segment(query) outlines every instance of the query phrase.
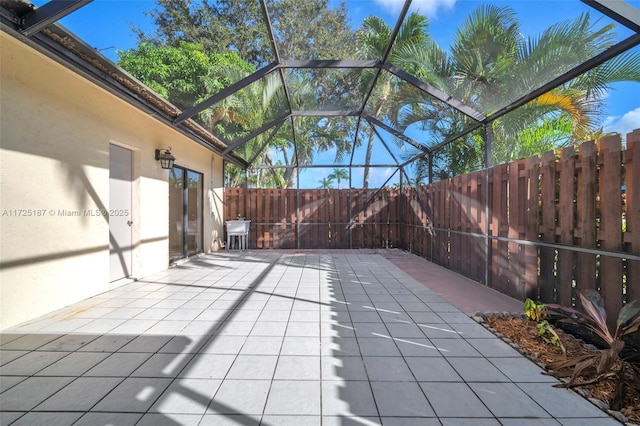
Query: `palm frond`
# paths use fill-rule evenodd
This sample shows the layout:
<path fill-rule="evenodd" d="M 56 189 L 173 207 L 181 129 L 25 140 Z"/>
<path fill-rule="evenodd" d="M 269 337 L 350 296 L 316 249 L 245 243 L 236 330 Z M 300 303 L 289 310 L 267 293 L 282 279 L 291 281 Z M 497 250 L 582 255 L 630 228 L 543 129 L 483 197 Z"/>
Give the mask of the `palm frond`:
<path fill-rule="evenodd" d="M 574 80 L 571 85 L 576 88 L 585 91 L 587 96 L 601 97 L 605 96 L 607 91 L 612 83 L 626 81 L 640 82 L 640 53 L 636 52 L 628 52 L 614 58 L 595 68 L 581 75 Z"/>

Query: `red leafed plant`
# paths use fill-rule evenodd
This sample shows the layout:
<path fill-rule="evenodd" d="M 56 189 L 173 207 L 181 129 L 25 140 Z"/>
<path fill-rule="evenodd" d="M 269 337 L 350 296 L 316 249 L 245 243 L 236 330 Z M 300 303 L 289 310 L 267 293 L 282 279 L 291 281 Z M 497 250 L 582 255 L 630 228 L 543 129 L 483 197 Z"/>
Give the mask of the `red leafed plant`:
<path fill-rule="evenodd" d="M 558 386 L 568 387 L 583 386 L 603 380 L 613 380 L 616 387 L 615 397 L 611 405 L 613 409 L 618 409 L 616 405 L 621 405 L 625 393 L 623 376 L 626 368 L 631 368 L 621 361 L 620 354 L 626 345 L 622 337 L 637 332 L 640 328 L 640 300 L 635 300 L 624 305 L 619 314 L 613 332 L 607 325 L 607 315 L 602 298 L 599 293 L 593 290 L 577 293 L 583 311 L 574 308 L 555 304 L 545 304 L 547 314 L 561 322 L 566 322 L 579 325 L 596 334 L 607 344 L 609 348 L 589 354 L 553 363 L 547 366 L 551 375 L 560 378 L 570 377 L 569 381 Z"/>

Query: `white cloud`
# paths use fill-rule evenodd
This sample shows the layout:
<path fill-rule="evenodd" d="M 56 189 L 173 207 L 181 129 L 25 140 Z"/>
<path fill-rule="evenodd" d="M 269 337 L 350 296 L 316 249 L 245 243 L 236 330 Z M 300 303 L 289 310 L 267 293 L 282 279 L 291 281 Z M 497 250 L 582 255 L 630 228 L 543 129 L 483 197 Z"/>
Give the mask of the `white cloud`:
<path fill-rule="evenodd" d="M 609 132 L 616 132 L 621 134 L 624 136 L 634 130 L 640 127 L 640 107 L 636 108 L 636 109 L 629 111 L 620 117 L 607 117 L 604 122 L 604 131 L 608 133 Z"/>
<path fill-rule="evenodd" d="M 607 116 L 602 124 L 604 129 L 607 129 L 613 124 L 621 117 L 618 116 Z"/>
<path fill-rule="evenodd" d="M 457 0 L 413 0 L 410 9 L 423 15 L 430 17 L 435 17 L 440 10 L 450 10 L 455 4 Z M 378 5 L 392 13 L 396 13 L 400 12 L 406 0 L 374 0 Z"/>
<path fill-rule="evenodd" d="M 382 186 L 387 180 L 396 170 L 396 168 L 370 168 L 369 175 L 370 187 L 375 188 Z M 386 184 L 391 187 L 398 179 L 397 174 L 392 180 Z"/>

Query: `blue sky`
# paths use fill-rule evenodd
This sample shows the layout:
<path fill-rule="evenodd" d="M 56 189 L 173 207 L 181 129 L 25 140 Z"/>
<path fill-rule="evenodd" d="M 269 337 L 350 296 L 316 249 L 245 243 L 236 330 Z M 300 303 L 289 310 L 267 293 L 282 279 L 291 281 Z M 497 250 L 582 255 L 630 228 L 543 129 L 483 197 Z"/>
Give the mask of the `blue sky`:
<path fill-rule="evenodd" d="M 578 0 L 535 1 L 529 0 L 504 1 L 500 0 L 484 2 L 473 0 L 413 0 L 411 9 L 428 16 L 430 24 L 430 33 L 442 48 L 446 48 L 450 43 L 456 29 L 472 9 L 483 3 L 490 3 L 500 6 L 508 5 L 516 11 L 523 35 L 530 36 L 538 34 L 544 29 L 558 22 L 573 18 L 582 11 L 590 10 L 593 17 L 600 15 Z M 116 51 L 135 47 L 136 39 L 131 30 L 131 25 L 144 28 L 151 28 L 150 20 L 142 12 L 154 9 L 154 0 L 94 0 L 93 2 L 75 12 L 61 21 L 62 24 L 113 61 L 117 61 Z M 632 129 L 640 126 L 640 83 L 624 83 L 615 85 L 608 95 L 606 101 L 606 114 L 601 118 L 605 131 L 616 131 L 624 134 Z M 373 14 L 381 17 L 391 26 L 395 26 L 395 20 L 404 0 L 347 0 L 346 4 L 351 17 L 351 25 L 356 29 L 365 17 Z M 373 184 L 382 184 L 390 172 L 380 168 L 372 173 Z M 618 31 L 621 39 L 630 35 L 630 30 L 622 28 Z M 640 0 L 630 0 L 633 6 L 640 8 Z M 46 0 L 38 0 L 33 3 L 39 5 L 46 4 Z M 338 4 L 338 0 L 330 0 L 330 4 Z M 604 17 L 603 22 L 610 22 L 609 18 Z"/>

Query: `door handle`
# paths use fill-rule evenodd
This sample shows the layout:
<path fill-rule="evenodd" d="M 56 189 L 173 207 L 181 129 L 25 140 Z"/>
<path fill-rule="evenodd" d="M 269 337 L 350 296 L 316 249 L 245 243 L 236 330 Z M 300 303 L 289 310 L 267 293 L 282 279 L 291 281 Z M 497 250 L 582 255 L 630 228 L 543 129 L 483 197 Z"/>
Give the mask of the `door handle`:
<path fill-rule="evenodd" d="M 130 226 L 134 223 L 130 220 L 128 220 L 127 223 L 128 226 Z"/>

